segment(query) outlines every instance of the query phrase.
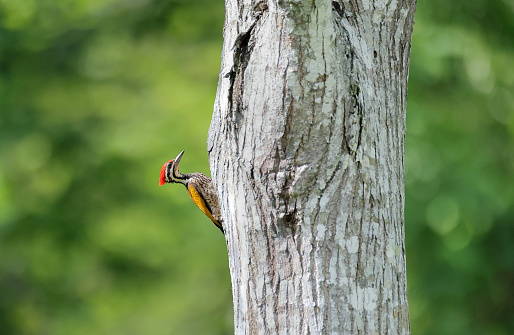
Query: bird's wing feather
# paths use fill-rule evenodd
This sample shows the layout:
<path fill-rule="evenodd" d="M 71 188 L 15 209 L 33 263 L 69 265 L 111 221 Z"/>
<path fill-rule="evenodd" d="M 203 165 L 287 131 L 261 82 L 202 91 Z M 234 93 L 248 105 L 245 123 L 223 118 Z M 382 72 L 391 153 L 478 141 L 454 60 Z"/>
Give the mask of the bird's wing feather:
<path fill-rule="evenodd" d="M 217 197 L 215 198 L 204 199 L 202 195 L 215 195 L 214 190 L 210 181 L 211 180 L 205 180 L 208 182 L 202 182 L 202 183 L 191 180 L 188 184 L 187 189 L 188 193 L 193 201 L 212 222 L 222 230 L 221 221 L 221 217 L 220 213 L 212 213 L 211 206 L 207 205 L 210 203 L 212 207 L 216 208 L 216 212 L 219 212 L 219 207 Z M 213 188 L 210 190 L 206 190 L 207 187 Z M 203 175 L 202 178 L 208 178 L 207 176 Z"/>

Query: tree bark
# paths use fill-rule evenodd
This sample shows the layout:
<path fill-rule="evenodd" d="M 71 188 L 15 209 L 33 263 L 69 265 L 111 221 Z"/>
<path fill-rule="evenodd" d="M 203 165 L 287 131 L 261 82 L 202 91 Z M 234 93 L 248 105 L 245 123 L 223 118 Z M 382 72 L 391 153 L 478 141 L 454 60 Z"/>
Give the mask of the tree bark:
<path fill-rule="evenodd" d="M 404 161 L 405 117 L 410 47 L 416 0 L 301 0 L 283 1 L 227 0 L 221 71 L 208 143 L 212 176 L 219 197 L 226 235 L 232 283 L 236 334 L 410 334 L 407 298 L 404 237 Z"/>

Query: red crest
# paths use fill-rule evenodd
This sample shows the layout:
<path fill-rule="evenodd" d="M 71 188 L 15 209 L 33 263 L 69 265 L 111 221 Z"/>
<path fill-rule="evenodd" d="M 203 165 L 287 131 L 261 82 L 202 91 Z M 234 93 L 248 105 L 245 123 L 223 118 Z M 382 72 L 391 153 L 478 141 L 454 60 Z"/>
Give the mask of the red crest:
<path fill-rule="evenodd" d="M 174 161 L 175 160 L 170 160 L 164 164 L 161 169 L 159 183 L 160 187 L 161 186 L 166 183 L 166 168 L 168 164 Z"/>

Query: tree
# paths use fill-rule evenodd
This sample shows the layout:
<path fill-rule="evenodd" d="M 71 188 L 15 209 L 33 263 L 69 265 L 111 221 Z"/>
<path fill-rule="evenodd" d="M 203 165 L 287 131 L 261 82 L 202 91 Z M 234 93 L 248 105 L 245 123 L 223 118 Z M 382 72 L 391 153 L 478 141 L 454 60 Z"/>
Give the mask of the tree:
<path fill-rule="evenodd" d="M 226 234 L 232 283 L 236 334 L 286 333 L 291 334 L 406 334 L 410 333 L 406 285 L 404 235 L 404 159 L 405 117 L 410 46 L 416 0 L 384 1 L 345 0 L 335 1 L 245 1 L 227 0 L 221 71 L 208 144 L 212 176 L 220 199 Z"/>

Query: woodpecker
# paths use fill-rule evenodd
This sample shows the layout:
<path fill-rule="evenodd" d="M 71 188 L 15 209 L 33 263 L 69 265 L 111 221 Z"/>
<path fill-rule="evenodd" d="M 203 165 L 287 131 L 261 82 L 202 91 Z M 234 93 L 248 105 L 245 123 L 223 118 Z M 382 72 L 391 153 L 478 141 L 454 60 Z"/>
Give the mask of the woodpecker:
<path fill-rule="evenodd" d="M 175 160 L 170 160 L 162 166 L 160 176 L 159 183 L 160 187 L 166 183 L 180 183 L 184 185 L 190 197 L 196 205 L 221 231 L 224 234 L 219 203 L 211 178 L 202 173 L 198 172 L 187 174 L 181 174 L 179 171 L 179 166 L 180 160 L 184 152 L 184 149 L 176 158 Z"/>

